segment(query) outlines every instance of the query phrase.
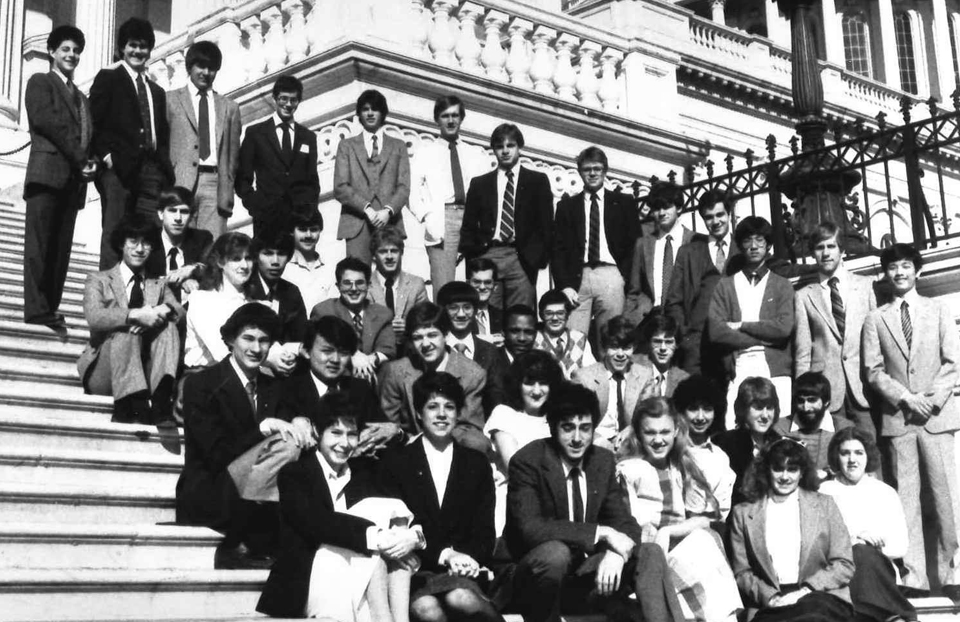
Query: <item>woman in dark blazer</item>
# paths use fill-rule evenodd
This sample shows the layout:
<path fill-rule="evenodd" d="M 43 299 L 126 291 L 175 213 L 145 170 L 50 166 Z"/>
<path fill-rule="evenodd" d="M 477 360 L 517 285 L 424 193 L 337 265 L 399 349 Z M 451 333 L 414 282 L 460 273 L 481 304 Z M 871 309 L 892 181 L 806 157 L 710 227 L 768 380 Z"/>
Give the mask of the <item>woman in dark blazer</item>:
<path fill-rule="evenodd" d="M 750 502 L 736 506 L 732 513 L 729 533 L 731 565 L 748 613 L 757 612 L 752 622 L 849 622 L 854 616 L 848 585 L 854 574 L 853 556 L 849 534 L 839 510 L 832 498 L 816 492 L 818 481 L 815 469 L 804 447 L 792 439 L 779 439 L 765 449 L 748 473 L 744 488 Z"/>

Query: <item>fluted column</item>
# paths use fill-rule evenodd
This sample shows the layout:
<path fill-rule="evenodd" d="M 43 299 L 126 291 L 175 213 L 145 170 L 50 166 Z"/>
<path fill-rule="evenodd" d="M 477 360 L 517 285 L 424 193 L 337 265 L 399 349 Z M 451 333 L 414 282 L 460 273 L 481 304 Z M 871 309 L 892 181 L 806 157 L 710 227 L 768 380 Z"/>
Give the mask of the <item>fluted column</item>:
<path fill-rule="evenodd" d="M 112 63 L 115 45 L 116 31 L 116 0 L 77 1 L 76 6 L 75 25 L 84 33 L 86 44 L 75 77 L 77 83 L 82 83 L 93 78 L 100 69 Z"/>
<path fill-rule="evenodd" d="M 952 93 L 956 86 L 956 81 L 953 68 L 952 48 L 950 43 L 949 18 L 945 0 L 932 0 L 933 18 L 933 28 L 937 73 L 937 82 L 932 81 L 931 91 L 939 90 L 937 94 L 941 102 L 949 102 Z"/>
<path fill-rule="evenodd" d="M 836 9 L 835 0 L 821 0 L 821 16 L 824 34 L 824 42 L 827 61 L 838 65 L 842 67 L 845 66 L 845 59 L 843 47 L 842 29 L 841 22 L 842 17 L 838 14 Z"/>
<path fill-rule="evenodd" d="M 882 53 L 883 81 L 893 88 L 900 89 L 901 85 L 896 47 L 892 4 L 890 0 L 877 0 L 877 7 L 880 26 L 880 37 Z"/>
<path fill-rule="evenodd" d="M 25 9 L 24 0 L 0 0 L 0 57 L 0 126 L 13 129 L 18 128 L 20 101 L 20 80 L 22 61 L 23 33 Z"/>

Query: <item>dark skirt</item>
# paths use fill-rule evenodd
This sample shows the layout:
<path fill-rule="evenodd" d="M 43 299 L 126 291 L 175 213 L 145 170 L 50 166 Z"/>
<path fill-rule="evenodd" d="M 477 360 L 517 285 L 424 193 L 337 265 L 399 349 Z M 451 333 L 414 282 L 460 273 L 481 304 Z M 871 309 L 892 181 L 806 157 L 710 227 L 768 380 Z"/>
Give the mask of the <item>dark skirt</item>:
<path fill-rule="evenodd" d="M 424 596 L 433 596 L 445 594 L 456 589 L 462 589 L 469 590 L 485 600 L 489 600 L 484 590 L 487 582 L 483 574 L 474 579 L 452 575 L 445 572 L 419 571 L 411 577 L 411 603 Z"/>
<path fill-rule="evenodd" d="M 787 607 L 767 608 L 760 610 L 751 622 L 850 622 L 854 615 L 853 607 L 843 599 L 825 592 L 812 592 L 803 597 L 796 603 Z"/>
<path fill-rule="evenodd" d="M 915 620 L 917 615 L 914 607 L 900 592 L 896 582 L 896 577 L 893 564 L 878 548 L 862 543 L 853 546 L 853 558 L 856 569 L 854 576 L 849 585 L 854 608 L 857 613 L 870 619 L 882 621 L 894 616 L 899 616 L 907 620 Z"/>

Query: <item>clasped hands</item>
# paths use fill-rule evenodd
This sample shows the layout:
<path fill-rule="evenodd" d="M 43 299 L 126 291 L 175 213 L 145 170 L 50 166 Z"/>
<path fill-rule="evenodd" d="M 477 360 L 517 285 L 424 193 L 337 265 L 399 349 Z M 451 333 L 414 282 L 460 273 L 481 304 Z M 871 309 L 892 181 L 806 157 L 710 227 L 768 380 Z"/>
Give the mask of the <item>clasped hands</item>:
<path fill-rule="evenodd" d="M 904 418 L 909 422 L 918 425 L 924 425 L 929 418 L 938 414 L 939 408 L 932 398 L 934 395 L 932 392 L 923 394 L 917 393 L 910 393 L 905 395 L 901 400 L 902 404 L 909 412 L 909 416 Z"/>
<path fill-rule="evenodd" d="M 364 212 L 373 229 L 380 229 L 388 223 L 392 215 L 392 211 L 386 207 L 380 209 L 376 209 L 369 205 L 364 208 Z"/>
<path fill-rule="evenodd" d="M 175 314 L 168 304 L 164 303 L 156 306 L 147 306 L 138 308 L 130 309 L 128 313 L 128 322 L 132 324 L 129 330 L 130 334 L 141 334 L 148 330 L 158 328 L 166 324 L 171 318 Z"/>
<path fill-rule="evenodd" d="M 401 526 L 395 526 L 388 529 L 379 531 L 374 542 L 374 550 L 386 559 L 395 562 L 405 569 L 414 572 L 420 568 L 420 560 L 413 552 L 418 546 L 420 542 L 420 536 L 417 531 L 409 527 Z"/>

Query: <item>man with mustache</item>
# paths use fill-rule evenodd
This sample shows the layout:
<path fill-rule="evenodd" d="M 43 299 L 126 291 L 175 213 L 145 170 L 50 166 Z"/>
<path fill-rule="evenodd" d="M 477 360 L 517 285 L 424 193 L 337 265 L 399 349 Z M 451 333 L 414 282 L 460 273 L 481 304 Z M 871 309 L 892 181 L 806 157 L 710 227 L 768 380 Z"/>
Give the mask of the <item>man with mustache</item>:
<path fill-rule="evenodd" d="M 322 215 L 317 209 L 299 211 L 293 214 L 290 222 L 294 240 L 294 252 L 283 273 L 283 278 L 299 288 L 306 309 L 311 310 L 319 303 L 336 295 L 336 279 L 334 270 L 335 266 L 331 261 L 325 261 L 317 249 L 324 226 Z"/>

